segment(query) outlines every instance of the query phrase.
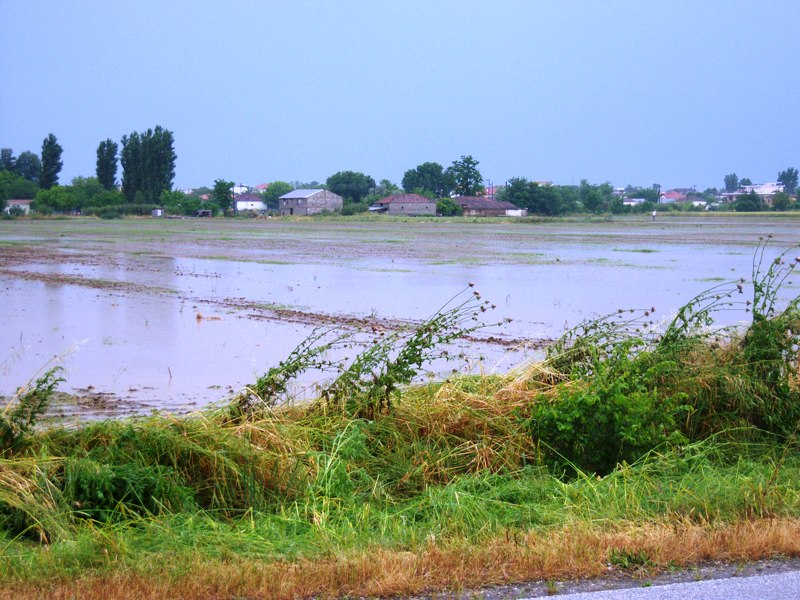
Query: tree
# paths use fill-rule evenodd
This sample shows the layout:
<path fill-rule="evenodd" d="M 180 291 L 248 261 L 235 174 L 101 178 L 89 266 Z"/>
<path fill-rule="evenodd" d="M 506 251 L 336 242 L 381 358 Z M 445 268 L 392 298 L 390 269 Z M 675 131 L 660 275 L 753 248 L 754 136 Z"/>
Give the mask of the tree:
<path fill-rule="evenodd" d="M 375 194 L 381 198 L 383 198 L 401 191 L 399 187 L 387 179 L 382 179 L 378 184 L 375 190 Z"/>
<path fill-rule="evenodd" d="M 49 189 L 58 184 L 58 176 L 63 166 L 61 158 L 62 152 L 62 148 L 54 135 L 51 132 L 42 142 L 41 163 L 42 167 L 39 182 L 40 187 L 44 190 Z"/>
<path fill-rule="evenodd" d="M 111 190 L 116 187 L 117 159 L 118 145 L 110 139 L 100 142 L 97 150 L 96 171 L 97 179 L 106 190 Z"/>
<path fill-rule="evenodd" d="M 738 176 L 734 173 L 730 173 L 724 177 L 724 184 L 726 192 L 735 192 L 739 187 L 739 181 Z"/>
<path fill-rule="evenodd" d="M 81 210 L 88 206 L 94 206 L 101 205 L 95 200 L 102 192 L 106 191 L 97 178 L 91 177 L 87 178 L 79 176 L 72 179 L 70 189 L 76 200 L 76 209 Z"/>
<path fill-rule="evenodd" d="M 160 195 L 159 202 L 168 214 L 195 215 L 201 208 L 201 202 L 198 198 L 185 194 L 180 191 L 173 191 L 165 190 Z"/>
<path fill-rule="evenodd" d="M 2 148 L 0 151 L 0 171 L 5 170 L 5 171 L 14 172 L 15 166 L 15 160 L 13 154 L 13 150 L 10 148 Z"/>
<path fill-rule="evenodd" d="M 44 213 L 58 212 L 65 213 L 78 210 L 77 198 L 68 187 L 54 186 L 52 188 L 44 189 L 38 192 L 32 205 L 32 209 Z"/>
<path fill-rule="evenodd" d="M 749 186 L 753 185 L 751 180 L 748 178 L 742 178 L 739 182 L 739 186 Z"/>
<path fill-rule="evenodd" d="M 350 200 L 355 203 L 359 203 L 361 199 L 368 195 L 372 189 L 376 187 L 375 179 L 360 172 L 346 171 L 342 171 L 328 177 L 326 182 L 327 186 L 330 191 Z"/>
<path fill-rule="evenodd" d="M 295 189 L 290 183 L 283 181 L 273 181 L 262 194 L 263 202 L 271 209 L 278 209 L 278 200 L 281 196 L 294 190 Z"/>
<path fill-rule="evenodd" d="M 763 206 L 763 203 L 759 195 L 753 191 L 738 195 L 735 207 L 735 212 L 753 212 L 762 210 Z M 742 185 L 748 185 L 747 183 Z"/>
<path fill-rule="evenodd" d="M 482 175 L 476 166 L 480 163 L 470 155 L 466 155 L 453 162 L 451 166 L 446 170 L 446 174 L 451 177 L 454 183 L 454 192 L 458 195 L 469 196 L 473 196 L 482 194 L 484 190 Z"/>
<path fill-rule="evenodd" d="M 0 200 L 15 199 L 33 199 L 39 191 L 38 185 L 8 170 L 2 170 L 0 173 Z"/>
<path fill-rule="evenodd" d="M 791 202 L 791 198 L 789 193 L 785 192 L 780 192 L 775 195 L 772 202 L 772 205 L 775 210 L 781 211 L 785 211 L 789 209 Z"/>
<path fill-rule="evenodd" d="M 225 211 L 231 208 L 233 200 L 233 194 L 232 189 L 235 185 L 234 182 L 228 181 L 221 179 L 216 179 L 212 190 L 211 197 L 212 201 L 219 206 L 222 211 Z"/>
<path fill-rule="evenodd" d="M 436 203 L 436 209 L 437 213 L 443 216 L 457 216 L 462 214 L 462 209 L 456 202 L 449 198 L 441 198 Z"/>
<path fill-rule="evenodd" d="M 613 187 L 608 183 L 597 185 L 592 185 L 585 179 L 581 181 L 579 189 L 579 198 L 584 210 L 595 213 L 610 211 L 613 205 Z"/>
<path fill-rule="evenodd" d="M 561 191 L 557 186 L 547 185 L 541 185 L 536 182 L 531 182 L 524 178 L 511 178 L 501 193 L 499 199 L 510 202 L 521 208 L 526 208 L 530 214 L 553 215 L 563 214 L 567 208 L 562 199 Z"/>
<path fill-rule="evenodd" d="M 793 194 L 797 188 L 798 182 L 798 169 L 790 167 L 785 170 L 780 172 L 778 175 L 778 181 L 784 185 L 784 191 L 788 194 Z"/>
<path fill-rule="evenodd" d="M 171 189 L 175 174 L 175 164 L 177 156 L 174 150 L 174 137 L 172 132 L 159 126 L 140 134 L 135 131 L 121 139 L 120 162 L 123 170 L 122 179 L 122 188 L 128 202 L 135 202 L 137 193 L 140 192 L 144 203 L 157 204 L 163 191 Z"/>
<path fill-rule="evenodd" d="M 653 184 L 653 186 L 649 188 L 633 187 L 629 186 L 626 189 L 626 196 L 630 198 L 641 198 L 648 202 L 654 203 L 658 203 L 660 198 L 660 186 L 657 184 Z"/>
<path fill-rule="evenodd" d="M 453 189 L 454 183 L 451 177 L 446 174 L 443 166 L 435 162 L 426 162 L 419 165 L 414 169 L 406 171 L 402 180 L 402 186 L 405 191 L 410 193 L 419 190 L 425 190 L 434 197 L 439 198 L 449 196 Z"/>
<path fill-rule="evenodd" d="M 40 179 L 42 171 L 42 164 L 38 156 L 34 152 L 26 151 L 21 153 L 15 162 L 14 168 L 14 172 L 18 175 L 34 183 L 38 183 Z"/>

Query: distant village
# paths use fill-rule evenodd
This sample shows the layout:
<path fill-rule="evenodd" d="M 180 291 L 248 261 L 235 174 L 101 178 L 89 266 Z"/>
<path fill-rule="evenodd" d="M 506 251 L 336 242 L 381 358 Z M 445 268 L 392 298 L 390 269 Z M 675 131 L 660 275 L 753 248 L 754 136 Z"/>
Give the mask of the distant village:
<path fill-rule="evenodd" d="M 640 197 L 635 194 L 642 188 L 613 188 L 611 194 L 627 212 L 649 211 L 653 209 L 686 208 L 693 207 L 697 210 L 734 210 L 743 196 L 755 200 L 764 208 L 773 208 L 776 199 L 786 195 L 788 202 L 786 209 L 796 207 L 797 198 L 785 193 L 785 184 L 776 182 L 739 185 L 735 191 L 711 191 L 699 192 L 694 188 L 676 188 L 663 191 L 657 189 L 657 196 Z M 252 187 L 242 184 L 231 186 L 232 210 L 237 214 L 289 216 L 305 216 L 341 212 L 346 202 L 345 198 L 323 187 L 295 189 L 277 197 L 277 207 L 270 207 L 263 196 L 271 184 L 263 183 Z M 458 209 L 457 214 L 469 217 L 527 217 L 528 209 L 503 199 L 508 186 L 490 186 L 484 188 L 479 195 L 461 195 L 448 198 Z M 373 201 L 365 209 L 370 212 L 392 215 L 419 216 L 434 216 L 442 212 L 436 208 L 440 200 L 427 195 L 399 191 Z M 211 202 L 211 193 L 203 193 L 198 196 L 202 202 Z M 555 186 L 549 181 L 531 182 L 541 187 Z M 183 193 L 190 196 L 197 192 L 193 189 L 184 189 Z M 204 216 L 211 216 L 207 209 Z"/>

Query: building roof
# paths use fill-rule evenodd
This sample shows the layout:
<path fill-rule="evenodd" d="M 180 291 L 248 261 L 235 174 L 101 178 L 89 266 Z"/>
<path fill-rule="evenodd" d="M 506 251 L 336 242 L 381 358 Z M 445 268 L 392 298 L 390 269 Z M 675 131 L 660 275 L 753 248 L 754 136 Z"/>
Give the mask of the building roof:
<path fill-rule="evenodd" d="M 34 201 L 31 199 L 7 199 L 6 202 L 7 206 L 16 206 L 29 205 Z"/>
<path fill-rule="evenodd" d="M 263 202 L 263 198 L 260 195 L 248 193 L 244 193 L 235 196 L 234 199 L 238 202 L 243 201 L 248 202 Z"/>
<path fill-rule="evenodd" d="M 517 210 L 521 208 L 507 201 L 501 201 L 490 198 L 479 196 L 458 196 L 452 200 L 464 209 L 471 210 Z"/>
<path fill-rule="evenodd" d="M 262 191 L 266 190 L 269 186 L 271 184 L 267 183 L 263 183 L 256 185 L 253 189 L 258 191 Z"/>
<path fill-rule="evenodd" d="M 297 189 L 280 196 L 280 199 L 291 199 L 308 198 L 316 194 L 326 190 L 320 189 Z"/>
<path fill-rule="evenodd" d="M 675 200 L 685 200 L 687 196 L 679 190 L 675 189 L 676 190 L 671 190 L 666 192 L 661 195 L 663 198 Z"/>
<path fill-rule="evenodd" d="M 399 193 L 391 195 L 376 202 L 377 205 L 388 205 L 394 203 L 402 204 L 425 203 L 435 203 L 435 200 L 416 194 Z"/>

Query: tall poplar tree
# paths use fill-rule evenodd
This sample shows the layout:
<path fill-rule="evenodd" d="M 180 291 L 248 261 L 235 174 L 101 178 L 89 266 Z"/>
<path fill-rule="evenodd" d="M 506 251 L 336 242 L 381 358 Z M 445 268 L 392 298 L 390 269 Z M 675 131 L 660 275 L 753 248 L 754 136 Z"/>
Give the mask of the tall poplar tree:
<path fill-rule="evenodd" d="M 58 184 L 58 176 L 63 166 L 61 158 L 62 152 L 62 148 L 54 135 L 51 132 L 43 141 L 41 159 L 42 166 L 39 184 L 42 189 L 49 189 Z"/>
<path fill-rule="evenodd" d="M 134 132 L 123 137 L 121 141 L 120 162 L 122 166 L 122 190 L 129 204 L 134 202 L 138 191 L 146 203 L 157 204 L 162 191 L 171 189 L 175 174 L 175 164 L 177 156 L 174 150 L 174 137 L 172 132 L 158 126 L 154 129 L 149 129 L 143 133 Z"/>
<path fill-rule="evenodd" d="M 100 142 L 97 150 L 96 175 L 98 180 L 103 187 L 107 190 L 112 190 L 116 187 L 117 157 L 118 145 L 110 139 Z"/>

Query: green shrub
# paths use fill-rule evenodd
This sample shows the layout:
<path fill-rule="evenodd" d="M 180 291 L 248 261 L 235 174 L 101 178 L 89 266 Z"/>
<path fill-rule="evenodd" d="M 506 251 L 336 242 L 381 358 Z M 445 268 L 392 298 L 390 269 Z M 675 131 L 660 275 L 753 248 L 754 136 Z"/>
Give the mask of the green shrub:
<path fill-rule="evenodd" d="M 102 464 L 89 458 L 68 458 L 65 465 L 64 484 L 64 497 L 74 509 L 76 515 L 100 521 L 105 521 L 131 514 L 142 515 L 158 514 L 163 511 L 176 512 L 193 504 L 192 494 L 171 468 L 159 465 L 144 466 L 131 463 L 117 464 Z"/>

